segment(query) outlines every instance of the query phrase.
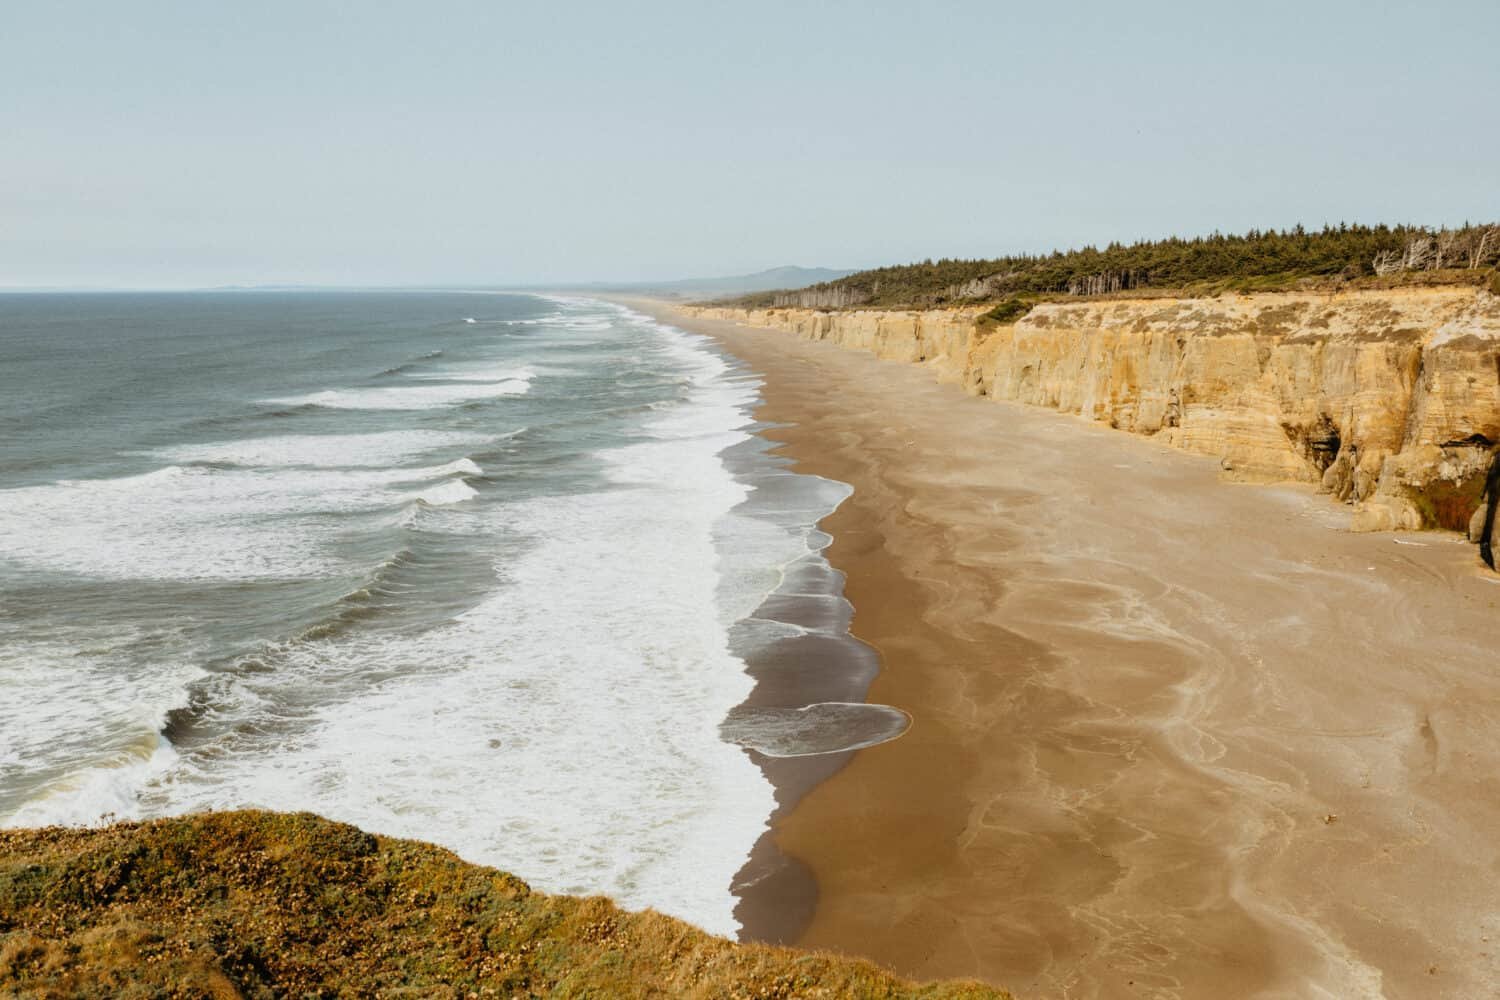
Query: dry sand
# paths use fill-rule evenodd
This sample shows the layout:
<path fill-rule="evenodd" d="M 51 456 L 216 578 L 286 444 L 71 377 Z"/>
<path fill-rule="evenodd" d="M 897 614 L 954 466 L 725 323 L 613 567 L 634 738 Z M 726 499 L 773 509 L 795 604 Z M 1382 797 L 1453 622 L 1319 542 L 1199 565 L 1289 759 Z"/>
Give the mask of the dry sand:
<path fill-rule="evenodd" d="M 711 335 L 766 376 L 762 419 L 790 425 L 773 433 L 803 470 L 852 483 L 855 496 L 823 524 L 836 537 L 829 559 L 847 573 L 855 634 L 879 649 L 883 668 L 868 697 L 910 711 L 914 725 L 903 739 L 861 752 L 777 822 L 775 841 L 813 871 L 819 897 L 799 944 L 864 955 L 918 978 L 978 976 L 1028 997 L 1495 997 L 1500 987 L 1500 576 L 1480 571 L 1474 549 L 1450 535 L 1347 534 L 1346 510 L 1306 489 L 1222 484 L 1215 463 L 1049 411 L 971 398 L 922 369 L 788 336 L 672 314 L 672 323 Z"/>

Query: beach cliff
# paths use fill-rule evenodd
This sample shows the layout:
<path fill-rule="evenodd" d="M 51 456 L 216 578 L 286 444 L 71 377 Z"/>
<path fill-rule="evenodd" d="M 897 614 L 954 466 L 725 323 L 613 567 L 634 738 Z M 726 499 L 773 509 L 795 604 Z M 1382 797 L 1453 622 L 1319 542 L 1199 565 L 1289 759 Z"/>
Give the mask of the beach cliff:
<path fill-rule="evenodd" d="M 1141 297 L 1039 303 L 1014 323 L 994 322 L 983 307 L 913 310 L 699 307 L 692 312 L 874 352 L 880 358 L 926 365 L 939 380 L 960 383 L 970 394 L 1058 409 L 1220 459 L 1229 476 L 1245 481 L 1307 481 L 1355 507 L 1350 526 L 1356 530 L 1443 528 L 1465 531 L 1476 517 L 1492 452 L 1500 437 L 1500 295 L 1474 288 L 1433 287 L 1327 293 L 1267 293 L 1194 298 Z"/>

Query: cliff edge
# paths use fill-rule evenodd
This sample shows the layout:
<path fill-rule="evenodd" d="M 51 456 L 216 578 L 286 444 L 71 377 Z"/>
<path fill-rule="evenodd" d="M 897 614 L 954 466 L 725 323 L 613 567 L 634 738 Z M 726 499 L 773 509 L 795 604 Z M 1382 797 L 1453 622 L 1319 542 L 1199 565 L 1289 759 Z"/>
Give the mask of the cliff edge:
<path fill-rule="evenodd" d="M 34 998 L 454 997 L 782 997 L 1003 998 L 1008 994 L 973 983 L 913 985 L 862 961 L 767 946 L 735 944 L 654 912 L 624 913 L 603 897 L 581 899 L 535 893 L 516 877 L 465 862 L 432 845 L 376 836 L 308 814 L 236 812 L 85 829 L 0 830 L 0 996 Z"/>
<path fill-rule="evenodd" d="M 994 322 L 982 307 L 923 310 L 853 310 L 693 308 L 694 313 L 871 351 L 881 358 L 922 364 L 973 394 L 1058 409 L 1219 458 L 1230 476 L 1248 481 L 1307 481 L 1355 507 L 1350 525 L 1356 530 L 1442 528 L 1463 531 L 1482 521 L 1481 496 L 1500 431 L 1500 295 L 1468 287 L 1421 287 L 1332 293 L 1270 293 L 1194 298 L 1124 298 L 1040 303 L 1014 323 Z"/>

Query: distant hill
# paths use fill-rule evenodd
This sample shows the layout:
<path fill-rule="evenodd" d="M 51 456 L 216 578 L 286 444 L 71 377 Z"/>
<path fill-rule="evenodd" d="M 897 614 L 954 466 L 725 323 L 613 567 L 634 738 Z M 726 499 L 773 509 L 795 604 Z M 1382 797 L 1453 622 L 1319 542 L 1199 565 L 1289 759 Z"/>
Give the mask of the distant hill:
<path fill-rule="evenodd" d="M 586 286 L 593 290 L 668 295 L 695 298 L 735 296 L 763 292 L 804 288 L 811 285 L 839 280 L 855 272 L 825 268 L 810 268 L 787 265 L 750 274 L 710 278 L 683 279 L 666 281 L 604 284 Z"/>

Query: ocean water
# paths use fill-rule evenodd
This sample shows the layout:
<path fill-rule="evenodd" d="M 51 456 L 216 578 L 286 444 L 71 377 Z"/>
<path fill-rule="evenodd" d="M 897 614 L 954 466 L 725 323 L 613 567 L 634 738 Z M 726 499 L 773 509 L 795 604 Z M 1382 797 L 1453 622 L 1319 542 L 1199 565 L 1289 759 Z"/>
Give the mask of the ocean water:
<path fill-rule="evenodd" d="M 311 810 L 380 832 L 432 840 L 552 891 L 606 893 L 630 907 L 652 906 L 723 934 L 736 931 L 730 886 L 775 806 L 772 788 L 748 748 L 776 757 L 835 752 L 887 739 L 906 724 L 895 710 L 860 705 L 863 679 L 847 702 L 740 707 L 753 689 L 745 664 L 761 648 L 814 634 L 843 635 L 849 616 L 815 524 L 848 494 L 844 485 L 790 473 L 754 432 L 758 380 L 701 339 L 618 305 L 588 299 L 452 292 L 0 295 L 0 825 L 79 824 L 239 806 Z M 766 614 L 778 601 L 799 607 L 801 616 Z"/>

